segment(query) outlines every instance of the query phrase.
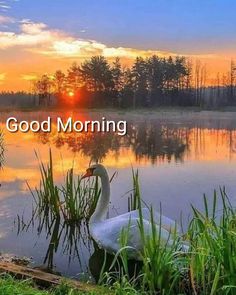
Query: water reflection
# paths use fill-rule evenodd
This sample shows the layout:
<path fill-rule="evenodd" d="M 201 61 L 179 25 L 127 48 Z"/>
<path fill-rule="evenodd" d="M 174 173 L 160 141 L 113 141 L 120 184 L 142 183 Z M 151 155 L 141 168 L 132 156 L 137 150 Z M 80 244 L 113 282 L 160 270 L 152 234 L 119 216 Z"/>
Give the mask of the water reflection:
<path fill-rule="evenodd" d="M 4 163 L 5 156 L 4 158 L 5 153 L 4 155 L 5 149 L 4 138 L 4 134 L 1 128 L 0 130 L 0 169 L 2 168 L 4 164 Z"/>
<path fill-rule="evenodd" d="M 59 134 L 55 132 L 49 133 L 44 133 L 42 132 L 37 134 L 38 140 L 43 144 L 50 144 L 60 149 L 65 146 L 74 153 L 79 152 L 84 156 L 89 157 L 91 161 L 103 161 L 107 154 L 112 152 L 117 159 L 119 156 L 119 152 L 122 147 L 129 148 L 134 154 L 137 161 L 144 159 L 150 160 L 153 165 L 158 160 L 170 162 L 173 158 L 177 162 L 183 162 L 184 155 L 188 148 L 188 143 L 189 131 L 176 128 L 170 128 L 167 126 L 162 126 L 144 122 L 138 124 L 132 123 L 129 124 L 129 128 L 127 136 L 123 137 L 113 133 L 101 133 L 75 134 L 68 133 Z"/>
<path fill-rule="evenodd" d="M 87 264 L 85 267 L 82 261 L 85 249 L 88 251 L 89 255 L 91 255 L 93 247 L 92 241 L 89 236 L 88 225 L 85 221 L 83 221 L 76 223 L 67 223 L 63 218 L 57 217 L 52 217 L 51 213 L 45 212 L 41 212 L 41 215 L 37 215 L 35 210 L 33 210 L 32 218 L 28 221 L 26 221 L 24 215 L 20 217 L 18 216 L 16 224 L 17 228 L 17 235 L 19 235 L 23 232 L 31 232 L 36 230 L 38 237 L 44 236 L 45 241 L 45 245 L 47 245 L 45 253 L 43 253 L 43 268 L 49 272 L 53 272 L 57 271 L 55 267 L 56 266 L 55 259 L 55 255 L 59 252 L 67 256 L 67 262 L 69 266 L 72 260 L 76 260 L 79 269 L 83 269 L 83 271 L 88 273 Z"/>
<path fill-rule="evenodd" d="M 26 179 L 32 187 L 38 186 L 40 177 L 37 160 L 34 151 L 38 151 L 43 162 L 48 162 L 48 148 L 52 148 L 54 163 L 54 173 L 55 181 L 59 183 L 63 180 L 63 173 L 73 166 L 76 174 L 81 174 L 91 161 L 102 161 L 111 175 L 118 170 L 118 176 L 112 184 L 111 204 L 109 213 L 111 217 L 117 214 L 124 213 L 127 209 L 127 199 L 122 197 L 131 187 L 131 165 L 140 170 L 141 184 L 144 199 L 147 204 L 152 204 L 157 211 L 161 202 L 163 206 L 164 214 L 178 220 L 182 211 L 187 217 L 190 212 L 190 202 L 200 207 L 202 194 L 206 192 L 209 197 L 213 189 L 225 184 L 229 194 L 235 202 L 236 189 L 235 185 L 236 169 L 236 123 L 235 114 L 190 114 L 185 113 L 176 115 L 151 114 L 146 116 L 138 115 L 116 115 L 118 119 L 128 119 L 128 134 L 124 138 L 112 133 L 100 134 L 57 134 L 55 130 L 51 133 L 42 133 L 12 134 L 4 130 L 4 143 L 5 149 L 0 150 L 0 160 L 5 159 L 4 168 L 0 173 L 1 178 L 0 201 L 1 250 L 24 256 L 33 256 L 37 265 L 44 264 L 48 269 L 56 268 L 60 272 L 69 276 L 75 276 L 79 273 L 90 272 L 97 278 L 97 271 L 100 267 L 103 255 L 90 239 L 86 224 L 78 224 L 73 227 L 57 219 L 48 219 L 42 215 L 39 219 L 31 220 L 32 206 L 32 198 L 26 185 Z M 46 114 L 38 113 L 18 113 L 14 115 L 21 119 L 31 120 L 35 119 L 44 120 L 49 114 L 52 118 L 58 116 L 65 117 L 72 114 L 59 114 L 55 112 Z M 16 230 L 12 232 L 12 223 L 18 213 L 20 217 L 24 211 L 26 220 L 19 218 L 20 227 L 16 238 Z M 90 114 L 86 113 L 84 119 L 95 119 L 101 117 L 99 113 Z M 5 119 L 10 115 L 3 113 L 1 127 L 3 128 Z"/>
<path fill-rule="evenodd" d="M 86 277 L 97 282 L 102 278 L 102 273 L 112 272 L 114 275 L 120 273 L 122 263 L 118 257 L 118 259 L 113 255 L 110 254 L 99 248 L 96 242 L 89 235 L 88 223 L 82 221 L 76 224 L 66 222 L 59 218 L 52 218 L 44 211 L 43 217 L 34 214 L 29 222 L 24 222 L 24 216 L 18 217 L 16 225 L 17 227 L 17 234 L 19 235 L 23 232 L 32 232 L 36 227 L 38 236 L 45 235 L 45 243 L 47 244 L 46 251 L 43 255 L 43 264 L 37 267 L 47 272 L 60 274 L 56 267 L 56 260 L 55 256 L 57 252 L 62 250 L 62 253 L 68 257 L 67 262 L 69 267 L 73 260 L 77 265 L 79 269 L 88 274 L 91 274 L 92 278 Z M 139 261 L 130 260 L 129 262 L 128 269 L 130 277 L 133 277 L 138 274 L 143 264 Z M 83 264 L 82 259 L 86 248 L 88 251 L 89 255 L 86 265 Z"/>
<path fill-rule="evenodd" d="M 213 160 L 220 157 L 225 160 L 227 158 L 231 159 L 236 153 L 236 130 L 194 127 L 187 127 L 163 124 L 153 121 L 143 121 L 139 123 L 130 122 L 127 136 L 121 137 L 113 133 L 95 134 L 67 134 L 47 133 L 49 134 L 41 133 L 37 134 L 37 138 L 40 143 L 52 145 L 59 149 L 65 147 L 74 153 L 80 153 L 84 156 L 88 157 L 91 161 L 104 161 L 111 153 L 119 162 L 120 154 L 124 149 L 134 155 L 136 162 L 149 162 L 154 165 L 159 162 L 182 162 L 185 160 L 209 160 L 210 158 Z"/>

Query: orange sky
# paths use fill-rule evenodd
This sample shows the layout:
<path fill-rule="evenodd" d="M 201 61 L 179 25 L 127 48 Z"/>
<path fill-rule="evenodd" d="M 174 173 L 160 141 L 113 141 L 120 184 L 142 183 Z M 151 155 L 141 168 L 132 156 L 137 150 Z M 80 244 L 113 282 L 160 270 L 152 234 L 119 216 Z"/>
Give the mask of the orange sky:
<path fill-rule="evenodd" d="M 139 50 L 141 49 L 122 47 L 110 47 L 103 43 L 95 40 L 80 39 L 73 36 L 60 30 L 50 29 L 45 23 L 37 23 L 26 20 L 18 24 L 18 32 L 4 31 L 0 31 L 0 91 L 4 91 L 13 90 L 13 91 L 22 90 L 30 91 L 32 85 L 32 81 L 44 73 L 50 74 L 59 69 L 66 71 L 67 68 L 75 61 L 79 63 L 85 59 L 95 55 L 103 55 L 109 59 L 119 56 L 124 63 L 130 63 L 137 56 L 149 56 L 153 54 L 157 54 L 161 56 L 176 55 L 181 55 L 181 52 L 166 52 L 153 49 Z M 234 57 L 232 53 L 228 52 L 217 54 L 206 53 L 185 55 L 193 60 L 200 59 L 202 64 L 206 64 L 210 82 L 216 76 L 218 72 L 222 73 L 228 73 L 230 66 L 230 60 Z M 11 19 L 0 19 L 0 22 L 5 23 L 11 22 Z"/>

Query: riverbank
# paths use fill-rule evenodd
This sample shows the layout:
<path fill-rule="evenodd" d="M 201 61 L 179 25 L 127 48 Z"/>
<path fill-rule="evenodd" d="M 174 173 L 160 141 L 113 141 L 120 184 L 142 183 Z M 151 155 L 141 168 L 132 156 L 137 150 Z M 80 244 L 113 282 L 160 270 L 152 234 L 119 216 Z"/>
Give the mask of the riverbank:
<path fill-rule="evenodd" d="M 44 289 L 41 289 L 35 285 L 32 281 L 28 280 L 19 280 L 9 275 L 2 275 L 0 278 L 0 294 L 5 295 L 60 295 L 95 295 L 105 295 L 110 293 L 108 291 L 107 294 L 105 288 L 101 291 L 98 287 L 98 290 L 90 291 L 80 291 L 74 288 L 73 288 L 66 284 L 62 284 L 59 286 L 55 288 L 49 288 L 48 290 Z"/>
<path fill-rule="evenodd" d="M 0 106 L 0 113 L 12 113 L 19 112 L 32 113 L 30 112 L 39 113 L 43 112 L 47 114 L 51 112 L 63 114 L 70 112 L 82 114 L 103 114 L 110 115 L 115 117 L 118 115 L 128 115 L 132 117 L 137 115 L 150 116 L 158 116 L 163 114 L 167 115 L 182 114 L 200 114 L 223 113 L 230 113 L 234 114 L 236 111 L 236 106 L 230 106 L 211 109 L 206 108 L 194 107 L 164 107 L 142 108 L 135 108 L 137 109 L 129 108 L 81 108 L 69 106 L 67 107 L 58 107 L 54 106 L 46 107 L 4 107 Z"/>

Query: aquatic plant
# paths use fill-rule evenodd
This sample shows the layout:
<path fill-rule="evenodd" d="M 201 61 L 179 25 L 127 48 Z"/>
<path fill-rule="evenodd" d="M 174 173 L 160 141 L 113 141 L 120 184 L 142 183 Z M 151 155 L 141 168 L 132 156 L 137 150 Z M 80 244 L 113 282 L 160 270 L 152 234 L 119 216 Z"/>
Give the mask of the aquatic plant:
<path fill-rule="evenodd" d="M 114 258 L 108 271 L 102 267 L 100 282 L 109 286 L 114 294 L 159 294 L 163 295 L 182 294 L 205 295 L 234 295 L 236 291 L 236 211 L 229 199 L 224 188 L 220 188 L 219 194 L 215 191 L 213 198 L 203 197 L 204 209 L 201 211 L 192 205 L 192 217 L 189 223 L 184 238 L 177 235 L 177 229 L 173 232 L 171 237 L 173 241 L 172 245 L 161 242 L 160 233 L 154 221 L 152 207 L 150 207 L 150 222 L 152 226 L 151 235 L 147 236 L 144 230 L 141 206 L 142 204 L 140 182 L 138 171 L 132 170 L 133 188 L 131 195 L 128 201 L 128 210 L 139 209 L 139 229 L 143 245 L 143 250 L 137 254 L 141 258 L 142 264 L 135 274 L 130 275 L 130 263 L 127 253 L 128 249 L 127 244 L 129 233 L 129 228 L 123 229 L 120 235 L 121 249 Z M 50 151 L 49 163 L 45 165 L 40 162 L 41 180 L 41 186 L 33 193 L 36 206 L 36 211 L 42 220 L 41 226 L 50 228 L 51 242 L 54 248 L 49 248 L 45 260 L 52 266 L 53 254 L 56 250 L 60 239 L 70 241 L 69 245 L 73 245 L 82 233 L 73 230 L 81 225 L 81 220 L 88 220 L 94 210 L 101 192 L 99 183 L 97 179 L 89 182 L 81 181 L 81 177 L 75 175 L 73 168 L 67 172 L 64 183 L 60 185 L 55 184 L 53 173 L 53 159 Z M 188 243 L 189 251 L 183 251 L 183 238 Z M 119 266 L 115 271 L 113 267 L 117 261 Z M 57 219 L 58 217 L 62 222 L 59 229 Z M 53 227 L 48 220 L 54 220 Z M 62 237 L 62 233 L 66 228 L 66 234 Z M 69 246 L 68 250 L 72 252 L 73 248 Z M 161 227 L 162 222 L 160 217 L 159 227 Z"/>
<path fill-rule="evenodd" d="M 144 229 L 144 220 L 142 214 L 141 198 L 139 194 L 134 194 L 134 200 L 139 211 L 139 218 L 138 225 L 143 247 L 142 251 L 137 253 L 142 265 L 139 269 L 130 276 L 129 266 L 130 262 L 128 253 L 131 247 L 127 246 L 129 237 L 129 228 L 123 228 L 120 234 L 120 239 L 121 249 L 115 256 L 110 268 L 111 270 L 117 262 L 119 266 L 117 272 L 107 272 L 101 275 L 101 281 L 113 281 L 116 274 L 116 281 L 115 285 L 120 284 L 140 292 L 140 294 L 181 294 L 175 292 L 184 292 L 187 284 L 183 284 L 187 271 L 187 257 L 186 253 L 182 251 L 183 242 L 177 234 L 176 228 L 174 229 L 171 238 L 174 241 L 170 247 L 168 241 L 164 242 L 161 238 L 161 229 L 162 223 L 161 216 L 158 227 L 155 222 L 152 206 L 150 209 L 151 234 L 148 236 Z M 138 173 L 132 171 L 137 186 L 138 184 Z"/>
<path fill-rule="evenodd" d="M 139 254 L 142 259 L 143 265 L 136 277 L 129 277 L 128 269 L 127 267 L 129 263 L 126 252 L 129 250 L 126 245 L 128 237 L 128 229 L 124 229 L 121 233 L 121 242 L 122 248 L 118 254 L 121 258 L 119 261 L 121 271 L 116 274 L 116 284 L 128 285 L 144 294 L 183 294 L 206 295 L 223 295 L 227 294 L 234 295 L 236 291 L 236 211 L 229 199 L 224 188 L 220 188 L 220 194 L 215 191 L 212 201 L 205 196 L 203 197 L 204 209 L 202 212 L 192 205 L 192 218 L 189 223 L 187 233 L 184 237 L 188 240 L 189 251 L 185 252 L 181 251 L 182 242 L 176 234 L 173 239 L 175 241 L 171 247 L 161 243 L 159 234 L 161 230 L 157 230 L 153 218 L 152 207 L 150 210 L 152 229 L 151 236 L 146 237 L 142 224 L 142 211 L 140 210 L 140 220 L 139 224 L 140 234 L 143 240 L 143 251 Z M 103 276 L 109 281 L 112 276 L 114 281 L 114 272 L 110 273 L 108 272 Z M 113 263 L 118 259 L 118 255 L 115 256 Z M 138 197 L 138 202 L 141 202 Z"/>
<path fill-rule="evenodd" d="M 132 166 L 132 179 L 133 187 L 130 195 L 128 198 L 128 212 L 139 209 L 139 200 L 141 200 L 140 184 L 139 181 L 139 174 L 138 170 L 135 171 Z"/>
<path fill-rule="evenodd" d="M 193 214 L 193 218 L 189 224 L 188 233 L 188 237 L 190 241 L 191 248 L 189 256 L 189 270 L 192 288 L 195 294 L 229 294 L 233 295 L 236 291 L 236 279 L 235 275 L 236 271 L 236 211 L 233 207 L 228 197 L 224 188 L 220 188 L 220 199 L 217 195 L 216 191 L 214 192 L 213 203 L 209 204 L 206 196 L 204 196 L 204 212 L 200 212 L 199 210 L 192 206 Z M 218 208 L 220 203 L 222 208 Z"/>
<path fill-rule="evenodd" d="M 39 158 L 39 163 L 41 178 L 39 187 L 36 187 L 34 192 L 29 186 L 35 202 L 35 213 L 39 215 L 48 215 L 54 218 L 63 217 L 65 222 L 72 223 L 79 222 L 84 219 L 88 221 L 94 210 L 101 191 L 100 187 L 98 183 L 98 179 L 94 179 L 86 181 L 82 181 L 80 176 L 74 176 L 74 169 L 67 170 L 64 183 L 56 184 L 53 171 L 53 160 L 51 150 L 49 151 L 49 162 L 45 165 Z"/>

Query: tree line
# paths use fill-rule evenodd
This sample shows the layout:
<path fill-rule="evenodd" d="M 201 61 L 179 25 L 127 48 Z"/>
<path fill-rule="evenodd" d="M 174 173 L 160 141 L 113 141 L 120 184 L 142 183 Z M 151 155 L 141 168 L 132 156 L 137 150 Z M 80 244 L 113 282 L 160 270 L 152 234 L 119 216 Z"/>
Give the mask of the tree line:
<path fill-rule="evenodd" d="M 44 75 L 39 79 L 33 83 L 33 93 L 0 93 L 1 101 L 5 100 L 7 102 L 12 101 L 16 104 L 20 104 L 29 101 L 29 105 L 41 106 L 58 105 L 64 106 L 70 104 L 81 107 L 111 107 L 130 108 L 164 106 L 184 106 L 215 107 L 236 104 L 236 67 L 233 61 L 231 61 L 228 73 L 218 73 L 210 84 L 206 66 L 199 61 L 194 62 L 183 56 L 176 56 L 162 57 L 154 55 L 147 58 L 137 57 L 131 66 L 123 66 L 119 58 L 116 58 L 113 62 L 109 62 L 104 56 L 94 56 L 80 64 L 74 63 L 70 66 L 66 72 L 59 70 L 52 75 Z"/>
<path fill-rule="evenodd" d="M 191 82 L 191 65 L 185 57 L 172 57 L 164 58 L 154 55 L 148 58 L 137 57 L 131 67 L 123 67 L 118 57 L 111 63 L 103 56 L 94 56 L 79 65 L 75 63 L 65 73 L 58 69 L 52 77 L 44 74 L 34 85 L 34 90 L 39 98 L 39 104 L 50 104 L 53 95 L 55 95 L 59 104 L 67 104 L 71 101 L 80 106 L 95 107 L 103 107 L 107 106 L 118 107 L 149 107 L 161 105 L 193 105 L 194 103 Z"/>

